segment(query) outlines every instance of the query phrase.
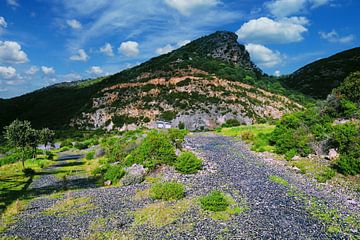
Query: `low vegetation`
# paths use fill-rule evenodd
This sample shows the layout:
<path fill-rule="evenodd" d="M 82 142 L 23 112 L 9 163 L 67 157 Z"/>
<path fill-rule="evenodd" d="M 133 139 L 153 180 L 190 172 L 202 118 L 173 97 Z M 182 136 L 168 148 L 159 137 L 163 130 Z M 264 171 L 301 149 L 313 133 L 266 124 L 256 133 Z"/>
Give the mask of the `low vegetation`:
<path fill-rule="evenodd" d="M 184 197 L 185 193 L 185 188 L 182 184 L 174 182 L 166 182 L 164 183 L 159 183 L 152 186 L 150 190 L 150 197 L 154 199 L 158 199 L 167 201 L 172 200 L 178 200 Z"/>
<path fill-rule="evenodd" d="M 175 169 L 180 172 L 186 174 L 193 174 L 198 172 L 198 170 L 201 170 L 202 166 L 202 160 L 196 157 L 193 153 L 189 152 L 182 152 L 177 158 L 175 164 Z"/>
<path fill-rule="evenodd" d="M 225 196 L 222 192 L 218 191 L 213 191 L 210 193 L 200 198 L 200 201 L 202 209 L 210 211 L 215 212 L 225 211 L 229 205 L 230 205 Z"/>

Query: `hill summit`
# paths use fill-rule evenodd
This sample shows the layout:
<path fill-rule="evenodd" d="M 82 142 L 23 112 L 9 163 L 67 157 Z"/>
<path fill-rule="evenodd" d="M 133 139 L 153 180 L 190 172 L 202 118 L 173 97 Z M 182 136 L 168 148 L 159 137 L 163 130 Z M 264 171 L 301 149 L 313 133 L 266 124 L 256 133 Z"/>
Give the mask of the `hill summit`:
<path fill-rule="evenodd" d="M 125 70 L 109 77 L 86 81 L 80 81 L 55 85 L 17 98 L 7 100 L 1 103 L 0 113 L 3 117 L 2 111 L 6 110 L 6 119 L 1 121 L 3 125 L 16 118 L 31 120 L 38 127 L 66 128 L 70 127 L 81 128 L 133 129 L 139 126 L 156 127 L 156 123 L 160 120 L 169 122 L 173 127 L 183 126 L 191 130 L 200 129 L 212 129 L 230 119 L 236 119 L 242 123 L 251 123 L 269 119 L 279 118 L 285 113 L 301 108 L 301 106 L 286 97 L 264 89 L 264 81 L 269 81 L 252 61 L 244 46 L 237 42 L 237 35 L 231 32 L 221 31 L 200 38 L 178 49 L 150 60 L 133 68 Z"/>

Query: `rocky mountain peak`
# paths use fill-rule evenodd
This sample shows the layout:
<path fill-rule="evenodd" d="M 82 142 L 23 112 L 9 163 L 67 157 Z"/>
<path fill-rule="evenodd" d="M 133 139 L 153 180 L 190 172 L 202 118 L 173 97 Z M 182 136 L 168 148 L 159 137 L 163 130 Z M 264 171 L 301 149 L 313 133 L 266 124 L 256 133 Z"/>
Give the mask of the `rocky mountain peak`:
<path fill-rule="evenodd" d="M 246 50 L 244 45 L 238 43 L 238 37 L 235 33 L 227 31 L 218 31 L 214 33 L 196 40 L 185 46 L 184 48 L 192 48 L 194 52 L 200 55 L 204 55 L 242 66 L 247 69 L 256 71 L 261 73 L 261 70 L 251 61 L 249 53 Z"/>

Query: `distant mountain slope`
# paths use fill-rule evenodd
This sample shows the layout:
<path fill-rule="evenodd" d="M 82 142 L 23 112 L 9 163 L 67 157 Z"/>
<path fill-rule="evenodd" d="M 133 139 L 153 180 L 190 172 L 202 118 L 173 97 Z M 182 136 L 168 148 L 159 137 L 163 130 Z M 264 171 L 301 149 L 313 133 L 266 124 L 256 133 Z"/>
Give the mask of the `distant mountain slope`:
<path fill-rule="evenodd" d="M 125 129 L 143 125 L 150 127 L 158 120 L 170 121 L 173 126 L 178 126 L 182 121 L 188 129 L 214 128 L 228 119 L 236 117 L 239 121 L 249 123 L 268 118 L 278 118 L 287 112 L 301 108 L 300 105 L 281 95 L 262 88 L 268 86 L 277 85 L 276 89 L 281 87 L 274 79 L 264 76 L 261 71 L 250 59 L 249 53 L 237 41 L 237 35 L 230 32 L 218 32 L 198 39 L 172 52 L 152 59 L 140 65 L 105 78 L 93 80 L 59 84 L 22 96 L 0 102 L 1 126 L 6 125 L 15 118 L 31 120 L 36 127 L 47 126 L 53 128 L 65 128 L 69 126 L 79 128 L 109 128 L 113 127 Z"/>
<path fill-rule="evenodd" d="M 341 52 L 330 57 L 319 60 L 305 66 L 296 71 L 283 81 L 283 85 L 288 88 L 299 91 L 309 96 L 316 98 L 325 99 L 328 94 L 333 90 L 331 89 L 338 87 L 343 80 L 351 73 L 356 71 L 360 71 L 360 46 L 346 51 Z"/>

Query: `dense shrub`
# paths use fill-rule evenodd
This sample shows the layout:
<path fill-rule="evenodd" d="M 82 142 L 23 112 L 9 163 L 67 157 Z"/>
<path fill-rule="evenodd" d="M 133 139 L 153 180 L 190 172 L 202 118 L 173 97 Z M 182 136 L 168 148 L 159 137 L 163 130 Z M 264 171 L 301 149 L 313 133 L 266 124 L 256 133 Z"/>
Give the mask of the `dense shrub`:
<path fill-rule="evenodd" d="M 349 75 L 340 86 L 333 91 L 339 98 L 348 100 L 357 104 L 360 105 L 360 72 L 356 72 Z"/>
<path fill-rule="evenodd" d="M 202 164 L 202 160 L 196 157 L 193 153 L 189 152 L 182 152 L 177 158 L 175 165 L 176 170 L 182 173 L 189 174 L 197 173 L 199 169 L 200 170 L 201 170 Z"/>
<path fill-rule="evenodd" d="M 159 183 L 154 185 L 150 190 L 150 197 L 154 199 L 169 200 L 177 200 L 183 198 L 185 193 L 185 189 L 183 185 L 179 183 L 173 182 L 168 182 L 164 183 Z"/>
<path fill-rule="evenodd" d="M 338 161 L 337 159 L 336 165 L 339 172 L 345 175 L 355 175 L 360 173 L 360 158 L 358 155 L 357 157 L 349 155 L 341 155 L 339 159 Z"/>
<path fill-rule="evenodd" d="M 212 192 L 200 198 L 200 201 L 202 209 L 210 211 L 217 212 L 226 210 L 229 205 L 229 203 L 226 199 L 224 194 L 219 191 L 212 191 Z"/>
<path fill-rule="evenodd" d="M 154 169 L 157 165 L 164 164 L 172 165 L 175 161 L 176 157 L 175 152 L 175 147 L 171 143 L 169 139 L 165 134 L 156 132 L 157 131 L 151 131 L 145 138 L 139 146 L 135 149 L 124 159 L 123 164 L 125 166 L 130 166 L 136 163 L 140 164 L 149 169 Z"/>
<path fill-rule="evenodd" d="M 117 183 L 125 174 L 126 173 L 120 165 L 112 165 L 107 168 L 105 173 L 104 175 L 104 179 L 112 181 L 112 183 Z"/>
<path fill-rule="evenodd" d="M 35 175 L 35 171 L 31 168 L 26 168 L 22 170 L 25 176 L 29 177 Z"/>
<path fill-rule="evenodd" d="M 349 153 L 355 149 L 353 148 L 360 147 L 360 133 L 358 128 L 355 124 L 351 123 L 347 123 L 345 124 L 341 124 L 334 127 L 334 130 L 332 140 L 334 141 L 335 147 L 337 147 L 341 153 Z"/>
<path fill-rule="evenodd" d="M 76 142 L 74 146 L 76 148 L 80 150 L 82 150 L 88 148 L 88 145 L 86 143 L 80 142 Z"/>
<path fill-rule="evenodd" d="M 169 138 L 172 143 L 176 148 L 180 149 L 182 148 L 182 144 L 184 141 L 185 137 L 188 133 L 188 131 L 187 130 L 173 129 L 169 129 L 167 134 Z"/>

